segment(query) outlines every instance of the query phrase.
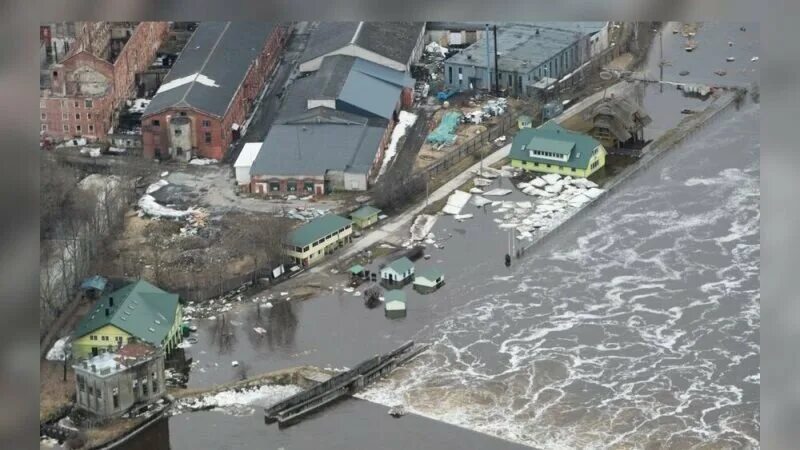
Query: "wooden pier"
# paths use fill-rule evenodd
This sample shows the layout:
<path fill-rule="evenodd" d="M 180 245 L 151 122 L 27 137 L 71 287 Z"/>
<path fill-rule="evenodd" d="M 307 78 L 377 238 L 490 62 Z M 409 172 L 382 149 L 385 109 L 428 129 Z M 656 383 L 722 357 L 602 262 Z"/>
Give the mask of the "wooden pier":
<path fill-rule="evenodd" d="M 265 423 L 278 422 L 279 426 L 288 426 L 297 422 L 309 414 L 345 396 L 351 395 L 391 372 L 396 368 L 412 359 L 427 349 L 429 345 L 415 345 L 414 341 L 409 341 L 393 351 L 382 355 L 377 355 L 358 364 L 355 368 L 336 375 L 328 380 L 265 409 Z"/>

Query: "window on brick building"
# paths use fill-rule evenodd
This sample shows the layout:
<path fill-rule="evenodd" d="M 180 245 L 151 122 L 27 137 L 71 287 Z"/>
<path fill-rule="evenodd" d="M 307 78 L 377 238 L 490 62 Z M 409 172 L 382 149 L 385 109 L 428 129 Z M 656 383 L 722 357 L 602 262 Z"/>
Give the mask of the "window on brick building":
<path fill-rule="evenodd" d="M 87 113 L 87 119 L 91 120 L 92 116 L 91 113 Z"/>
<path fill-rule="evenodd" d="M 160 125 L 160 121 L 158 120 L 152 120 L 151 124 L 153 125 L 151 126 L 159 127 Z"/>
<path fill-rule="evenodd" d="M 68 113 L 64 112 L 62 112 L 62 120 L 69 120 L 69 116 Z"/>
<path fill-rule="evenodd" d="M 269 182 L 270 190 L 271 191 L 279 191 L 280 189 L 280 183 L 278 182 L 271 182 L 270 184 Z"/>
<path fill-rule="evenodd" d="M 210 144 L 212 140 L 211 134 L 210 132 L 206 132 L 205 131 L 204 136 L 205 143 Z"/>
<path fill-rule="evenodd" d="M 40 109 L 45 109 L 47 105 L 45 100 L 41 99 L 40 102 Z"/>
<path fill-rule="evenodd" d="M 85 108 L 92 108 L 93 104 L 92 100 L 88 99 L 86 100 L 85 101 Z"/>
<path fill-rule="evenodd" d="M 47 124 L 41 124 L 41 131 L 47 131 Z"/>
<path fill-rule="evenodd" d="M 82 119 L 81 118 L 81 117 L 80 113 L 76 113 L 75 115 L 75 119 L 78 120 Z"/>
<path fill-rule="evenodd" d="M 53 77 L 56 78 L 58 77 L 58 71 L 53 71 Z"/>
<path fill-rule="evenodd" d="M 81 131 L 81 127 L 80 125 L 76 125 L 76 132 L 80 133 Z"/>
<path fill-rule="evenodd" d="M 181 116 L 185 116 L 187 115 L 185 111 L 182 111 L 178 114 Z"/>
<path fill-rule="evenodd" d="M 67 124 L 63 125 L 63 131 L 65 132 L 69 132 L 69 125 L 65 125 Z"/>
<path fill-rule="evenodd" d="M 41 120 L 46 120 L 47 118 L 47 117 L 46 113 L 41 113 Z"/>
<path fill-rule="evenodd" d="M 94 126 L 90 124 L 88 127 L 89 132 L 94 132 Z"/>
<path fill-rule="evenodd" d="M 74 108 L 79 108 L 79 103 L 80 102 L 76 101 L 74 103 Z"/>
<path fill-rule="evenodd" d="M 208 120 L 203 120 L 202 122 L 202 126 L 205 128 L 209 128 L 211 125 L 210 121 Z"/>

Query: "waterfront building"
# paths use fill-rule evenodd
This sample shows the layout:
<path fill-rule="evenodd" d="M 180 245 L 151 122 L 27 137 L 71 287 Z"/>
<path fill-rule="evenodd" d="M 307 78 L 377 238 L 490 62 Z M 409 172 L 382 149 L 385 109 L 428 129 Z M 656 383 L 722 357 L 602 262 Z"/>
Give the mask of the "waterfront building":
<path fill-rule="evenodd" d="M 330 253 L 352 241 L 352 221 L 337 215 L 330 214 L 312 220 L 296 229 L 291 233 L 285 245 L 287 255 L 292 259 L 294 263 L 303 267 L 307 267 L 317 262 Z"/>
<path fill-rule="evenodd" d="M 549 121 L 537 128 L 523 129 L 514 137 L 509 155 L 512 167 L 516 167 L 529 171 L 547 173 L 554 173 L 575 178 L 588 177 L 605 165 L 606 151 L 602 144 L 590 136 L 570 131 L 551 121 Z"/>
<path fill-rule="evenodd" d="M 444 274 L 441 270 L 434 268 L 424 268 L 415 274 L 413 284 L 414 289 L 422 293 L 429 293 L 435 291 L 444 284 Z"/>
<path fill-rule="evenodd" d="M 112 352 L 106 352 L 80 361 L 74 365 L 76 388 L 76 404 L 79 408 L 102 418 L 119 416 L 139 405 L 145 405 L 153 402 L 165 394 L 164 370 L 164 353 L 157 348 L 149 344 L 138 342 L 132 342 L 123 345 Z"/>
<path fill-rule="evenodd" d="M 380 277 L 382 282 L 387 285 L 402 285 L 407 283 L 413 279 L 414 273 L 414 265 L 408 258 L 404 256 L 393 261 L 380 270 Z"/>
<path fill-rule="evenodd" d="M 73 334 L 73 355 L 77 358 L 85 358 L 112 351 L 119 346 L 132 341 L 148 343 L 169 354 L 181 341 L 182 308 L 179 302 L 179 296 L 162 290 L 143 280 L 139 280 L 103 296 L 95 303 L 90 311 L 82 318 Z"/>
<path fill-rule="evenodd" d="M 404 292 L 400 290 L 390 290 L 385 293 L 384 301 L 385 316 L 391 319 L 406 317 L 406 296 Z"/>

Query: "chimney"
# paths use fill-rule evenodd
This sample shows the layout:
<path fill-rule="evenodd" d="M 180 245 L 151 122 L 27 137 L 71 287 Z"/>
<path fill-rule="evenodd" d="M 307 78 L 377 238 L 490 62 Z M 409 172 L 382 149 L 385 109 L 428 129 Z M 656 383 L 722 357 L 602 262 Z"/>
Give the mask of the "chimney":
<path fill-rule="evenodd" d="M 114 301 L 113 297 L 109 297 L 109 307 L 113 307 L 114 305 Z"/>

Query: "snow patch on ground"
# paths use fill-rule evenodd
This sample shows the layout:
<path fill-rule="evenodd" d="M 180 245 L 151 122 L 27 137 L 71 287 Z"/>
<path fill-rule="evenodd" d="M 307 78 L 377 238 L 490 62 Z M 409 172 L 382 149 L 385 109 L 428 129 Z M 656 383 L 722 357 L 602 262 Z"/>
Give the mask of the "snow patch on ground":
<path fill-rule="evenodd" d="M 252 414 L 254 410 L 244 411 L 236 408 L 228 409 L 232 407 L 242 406 L 269 407 L 304 390 L 296 385 L 267 385 L 247 389 L 222 391 L 215 394 L 197 398 L 182 399 L 177 402 L 174 409 L 178 412 L 213 409 L 236 413 L 245 412 Z"/>
<path fill-rule="evenodd" d="M 395 157 L 397 153 L 397 146 L 399 141 L 406 133 L 409 128 L 415 123 L 417 116 L 411 113 L 402 110 L 399 114 L 398 122 L 393 131 L 390 139 L 390 143 L 387 149 L 381 166 L 378 174 L 376 180 L 380 178 L 385 172 L 391 162 Z"/>
<path fill-rule="evenodd" d="M 205 165 L 216 164 L 220 161 L 214 159 L 208 158 L 195 158 L 191 160 L 190 159 L 189 164 L 196 165 Z"/>
<path fill-rule="evenodd" d="M 68 336 L 60 339 L 56 341 L 46 355 L 46 359 L 50 361 L 63 361 L 65 358 L 65 353 L 66 345 L 69 340 Z"/>

